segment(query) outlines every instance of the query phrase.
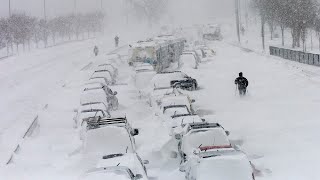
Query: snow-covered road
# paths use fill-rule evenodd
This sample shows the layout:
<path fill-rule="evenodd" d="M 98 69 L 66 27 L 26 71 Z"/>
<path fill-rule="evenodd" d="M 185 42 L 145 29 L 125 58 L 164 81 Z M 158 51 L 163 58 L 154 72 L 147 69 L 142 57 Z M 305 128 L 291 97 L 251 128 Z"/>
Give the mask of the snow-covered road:
<path fill-rule="evenodd" d="M 320 125 L 319 119 L 320 91 L 320 84 L 315 82 L 317 78 L 304 75 L 304 71 L 315 72 L 319 72 L 318 67 L 314 67 L 306 65 L 289 62 L 275 58 L 241 50 L 240 48 L 234 47 L 224 43 L 217 43 L 211 47 L 217 51 L 217 55 L 214 61 L 208 64 L 202 64 L 199 71 L 193 74 L 198 79 L 202 90 L 196 92 L 197 100 L 200 109 L 215 111 L 214 115 L 210 117 L 224 125 L 224 127 L 231 131 L 232 138 L 244 144 L 242 146 L 251 158 L 260 158 L 252 161 L 257 165 L 257 168 L 264 170 L 265 178 L 260 179 L 317 179 L 317 174 L 318 164 L 320 157 L 317 152 L 320 150 L 318 143 L 318 133 Z M 249 96 L 242 98 L 236 96 L 234 81 L 239 72 L 243 72 L 250 82 L 249 89 Z"/>
<path fill-rule="evenodd" d="M 252 52 L 245 51 L 237 47 L 221 42 L 210 45 L 218 54 L 212 61 L 201 64 L 198 70 L 181 69 L 199 81 L 200 90 L 191 93 L 196 100 L 196 108 L 199 114 L 208 120 L 220 123 L 231 132 L 231 139 L 238 143 L 249 156 L 258 169 L 262 170 L 263 175 L 256 179 L 284 180 L 317 179 L 317 173 L 319 159 L 318 153 L 320 149 L 317 136 L 320 125 L 318 111 L 320 103 L 320 84 L 316 83 L 320 80 L 318 68 L 286 61 Z M 92 42 L 76 44 L 73 53 L 62 54 L 60 59 L 58 53 L 49 51 L 51 57 L 39 64 L 31 62 L 22 68 L 18 67 L 9 73 L 3 70 L 21 62 L 5 60 L 8 66 L 1 66 L 0 82 L 7 85 L 0 92 L 5 94 L 3 104 L 1 100 L 1 112 L 7 116 L 0 121 L 2 134 L 14 125 L 9 121 L 16 121 L 23 114 L 5 113 L 13 107 L 22 108 L 19 103 L 31 101 L 29 107 L 37 106 L 49 103 L 48 110 L 40 112 L 41 124 L 40 130 L 36 136 L 27 140 L 12 165 L 0 169 L 0 177 L 17 180 L 55 179 L 73 179 L 86 168 L 90 166 L 74 151 L 81 145 L 77 135 L 72 128 L 73 109 L 79 101 L 80 83 L 86 80 L 88 73 L 95 66 L 90 66 L 88 71 L 80 72 L 82 68 L 92 61 L 89 53 L 81 50 L 91 48 Z M 178 172 L 178 163 L 166 157 L 166 147 L 170 138 L 162 128 L 162 121 L 154 116 L 154 112 L 143 99 L 139 99 L 139 93 L 133 86 L 131 77 L 132 73 L 131 68 L 122 66 L 120 70 L 123 81 L 130 82 L 128 86 L 113 87 L 119 92 L 120 111 L 124 111 L 134 127 L 140 128 L 140 134 L 136 139 L 138 152 L 145 159 L 149 159 L 151 163 L 148 167 L 150 176 L 159 179 L 184 179 L 183 173 Z M 241 98 L 236 95 L 234 80 L 241 70 L 250 82 L 248 97 Z M 32 92 L 32 87 L 39 86 L 39 92 Z M 51 64 L 51 59 L 55 58 L 57 63 Z M 5 142 L 2 135 L 1 144 Z"/>

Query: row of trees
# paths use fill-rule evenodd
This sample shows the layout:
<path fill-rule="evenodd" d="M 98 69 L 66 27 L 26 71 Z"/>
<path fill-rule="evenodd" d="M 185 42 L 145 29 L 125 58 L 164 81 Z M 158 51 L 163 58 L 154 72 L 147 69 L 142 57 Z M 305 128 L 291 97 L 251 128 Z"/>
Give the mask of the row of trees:
<path fill-rule="evenodd" d="M 303 50 L 306 51 L 306 41 L 308 33 L 308 29 L 316 31 L 319 37 L 319 44 L 320 42 L 320 17 L 319 13 L 320 11 L 318 2 L 314 0 L 252 0 L 252 6 L 259 14 L 261 18 L 261 29 L 263 45 L 264 47 L 264 39 L 265 35 L 264 31 L 266 23 L 269 26 L 272 40 L 274 32 L 275 27 L 279 27 L 281 29 L 282 39 L 282 44 L 284 47 L 285 41 L 285 31 L 290 29 L 292 40 L 292 48 L 301 47 L 301 41 L 303 46 Z"/>
<path fill-rule="evenodd" d="M 7 18 L 0 18 L 0 48 L 7 47 L 8 52 L 9 54 L 10 48 L 13 52 L 13 45 L 16 45 L 18 51 L 20 45 L 22 44 L 24 49 L 25 49 L 26 44 L 30 50 L 30 46 L 31 42 L 34 42 L 38 48 L 41 41 L 46 48 L 50 37 L 52 40 L 52 44 L 55 45 L 58 39 L 64 41 L 82 38 L 82 39 L 90 37 L 91 33 L 101 32 L 103 29 L 104 15 L 100 12 L 93 12 L 95 13 L 80 14 L 73 14 L 62 16 L 47 20 L 29 16 L 24 14 L 14 14 Z"/>

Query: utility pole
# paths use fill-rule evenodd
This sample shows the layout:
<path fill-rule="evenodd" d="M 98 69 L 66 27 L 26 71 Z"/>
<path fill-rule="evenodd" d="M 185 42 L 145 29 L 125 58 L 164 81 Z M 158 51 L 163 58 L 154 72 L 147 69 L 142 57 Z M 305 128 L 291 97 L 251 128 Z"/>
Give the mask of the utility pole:
<path fill-rule="evenodd" d="M 235 9 L 236 23 L 237 34 L 238 38 L 238 42 L 241 43 L 240 34 L 240 27 L 239 20 L 240 22 L 239 15 L 239 0 L 235 0 Z"/>
<path fill-rule="evenodd" d="M 46 22 L 47 20 L 46 7 L 46 0 L 44 0 L 43 3 L 44 19 Z"/>
<path fill-rule="evenodd" d="M 74 14 L 78 13 L 77 12 L 77 0 L 74 0 Z"/>
<path fill-rule="evenodd" d="M 11 13 L 11 0 L 9 0 L 9 16 L 10 18 L 12 14 Z"/>

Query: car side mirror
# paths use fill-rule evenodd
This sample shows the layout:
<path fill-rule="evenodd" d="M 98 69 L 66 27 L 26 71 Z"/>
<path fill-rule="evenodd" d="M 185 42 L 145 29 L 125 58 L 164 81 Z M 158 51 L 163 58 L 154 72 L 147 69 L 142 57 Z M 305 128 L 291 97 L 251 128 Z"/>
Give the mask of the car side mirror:
<path fill-rule="evenodd" d="M 144 177 L 140 174 L 136 174 L 134 178 L 135 180 L 142 179 Z"/>
<path fill-rule="evenodd" d="M 113 94 L 115 96 L 118 94 L 116 90 Z"/>
<path fill-rule="evenodd" d="M 148 160 L 144 160 L 143 163 L 144 164 L 146 165 L 150 163 L 149 162 Z"/>
<path fill-rule="evenodd" d="M 192 98 L 191 103 L 195 103 L 196 101 L 197 100 L 193 99 Z"/>
<path fill-rule="evenodd" d="M 181 138 L 182 138 L 180 134 L 176 134 L 175 137 L 176 140 L 181 140 Z"/>
<path fill-rule="evenodd" d="M 133 132 L 132 136 L 133 135 L 134 136 L 139 135 L 139 129 L 134 129 Z"/>
<path fill-rule="evenodd" d="M 230 131 L 225 131 L 226 135 L 229 136 L 230 135 Z"/>

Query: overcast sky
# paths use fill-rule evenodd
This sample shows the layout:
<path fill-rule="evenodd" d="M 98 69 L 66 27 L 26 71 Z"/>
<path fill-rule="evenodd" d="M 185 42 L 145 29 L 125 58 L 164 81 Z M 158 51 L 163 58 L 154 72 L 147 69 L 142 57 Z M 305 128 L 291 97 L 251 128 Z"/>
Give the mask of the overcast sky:
<path fill-rule="evenodd" d="M 200 19 L 211 17 L 224 17 L 233 15 L 233 0 L 168 0 L 170 3 L 170 16 L 178 20 L 184 20 L 189 19 L 194 21 L 198 21 Z M 12 12 L 23 12 L 29 15 L 43 17 L 43 4 L 44 0 L 11 0 Z M 47 14 L 48 17 L 54 17 L 58 15 L 63 14 L 74 12 L 74 4 L 75 0 L 46 0 L 46 4 Z M 99 9 L 101 0 L 77 0 L 77 12 L 84 12 L 93 11 Z M 116 12 L 120 11 L 124 8 L 121 2 L 128 0 L 102 0 L 105 11 L 109 16 L 115 16 Z M 0 0 L 0 17 L 8 16 L 8 0 Z"/>

